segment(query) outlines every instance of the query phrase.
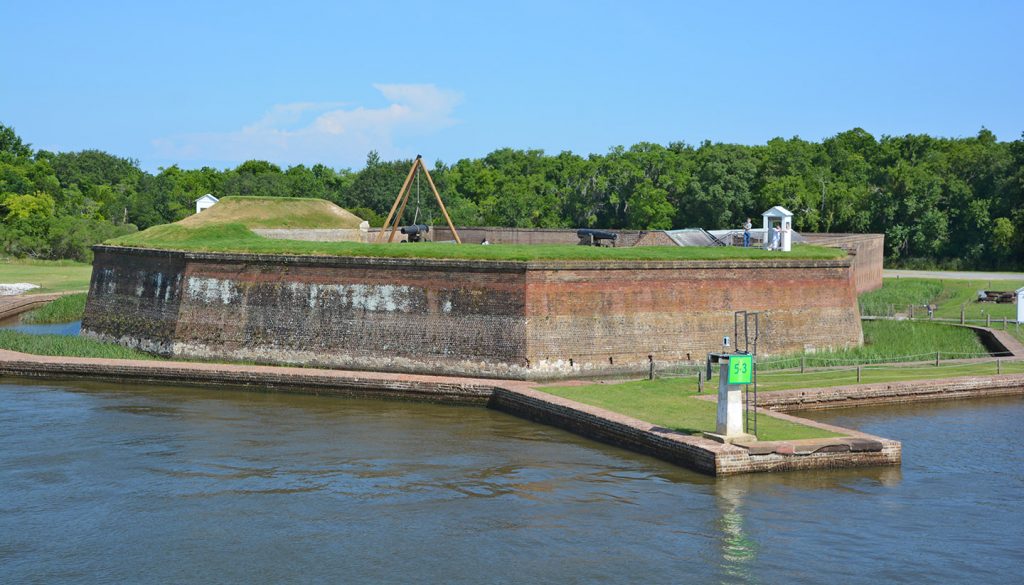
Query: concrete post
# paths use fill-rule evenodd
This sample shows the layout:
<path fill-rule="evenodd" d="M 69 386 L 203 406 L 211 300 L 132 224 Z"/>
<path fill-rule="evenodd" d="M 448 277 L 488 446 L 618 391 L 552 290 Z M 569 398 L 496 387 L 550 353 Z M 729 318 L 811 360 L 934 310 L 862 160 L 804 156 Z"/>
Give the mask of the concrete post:
<path fill-rule="evenodd" d="M 729 367 L 729 362 L 726 358 L 720 362 L 720 370 L 717 409 L 716 434 L 723 436 L 727 439 L 744 435 L 743 422 L 743 406 L 740 385 L 728 385 Z"/>

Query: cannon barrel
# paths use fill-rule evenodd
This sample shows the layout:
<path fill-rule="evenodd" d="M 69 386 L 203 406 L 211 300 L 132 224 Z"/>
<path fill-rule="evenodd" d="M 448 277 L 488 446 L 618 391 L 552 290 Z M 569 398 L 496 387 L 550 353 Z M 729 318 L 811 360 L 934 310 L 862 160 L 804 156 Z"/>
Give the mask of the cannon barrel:
<path fill-rule="evenodd" d="M 424 224 L 412 224 L 414 225 L 405 226 L 400 229 L 400 233 L 408 235 L 415 235 L 424 234 L 429 232 L 429 226 Z"/>

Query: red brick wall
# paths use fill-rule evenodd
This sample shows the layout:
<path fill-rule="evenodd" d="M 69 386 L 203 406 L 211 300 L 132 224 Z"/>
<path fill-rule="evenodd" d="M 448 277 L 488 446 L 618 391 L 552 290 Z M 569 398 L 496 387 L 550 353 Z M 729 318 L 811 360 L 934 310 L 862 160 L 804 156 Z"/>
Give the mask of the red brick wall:
<path fill-rule="evenodd" d="M 884 234 L 825 234 L 803 233 L 802 236 L 810 243 L 844 249 L 851 254 L 857 292 L 861 293 L 877 289 L 882 287 L 884 251 Z"/>
<path fill-rule="evenodd" d="M 581 374 L 630 366 L 641 372 L 651 356 L 659 364 L 702 360 L 707 352 L 721 350 L 722 336 L 733 336 L 733 314 L 734 310 L 761 311 L 761 334 L 758 350 L 761 355 L 795 353 L 810 349 L 857 346 L 863 341 L 848 261 L 831 261 L 603 263 L 601 267 L 580 264 L 575 267 L 529 271 L 527 275 L 528 358 L 538 369 L 570 367 Z"/>
<path fill-rule="evenodd" d="M 763 310 L 761 354 L 857 345 L 862 337 L 848 261 L 640 262 L 540 263 L 368 258 L 299 257 L 145 251 L 97 246 L 93 277 L 83 328 L 86 334 L 172 355 L 276 363 L 312 364 L 359 369 L 497 377 L 530 378 L 609 374 L 646 371 L 650 354 L 660 367 L 702 359 L 705 353 L 719 349 L 722 335 L 732 335 L 732 309 Z"/>

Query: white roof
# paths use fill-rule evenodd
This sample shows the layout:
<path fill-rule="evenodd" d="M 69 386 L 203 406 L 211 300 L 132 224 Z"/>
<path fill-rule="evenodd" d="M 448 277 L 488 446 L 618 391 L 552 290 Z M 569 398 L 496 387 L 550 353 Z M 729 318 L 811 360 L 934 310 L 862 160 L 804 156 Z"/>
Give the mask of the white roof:
<path fill-rule="evenodd" d="M 792 217 L 793 213 L 783 207 L 779 206 L 775 206 L 763 213 L 762 216 L 767 217 Z"/>
<path fill-rule="evenodd" d="M 203 201 L 210 201 L 214 203 L 218 202 L 220 200 L 219 199 L 211 194 L 206 194 L 196 200 L 197 203 Z"/>

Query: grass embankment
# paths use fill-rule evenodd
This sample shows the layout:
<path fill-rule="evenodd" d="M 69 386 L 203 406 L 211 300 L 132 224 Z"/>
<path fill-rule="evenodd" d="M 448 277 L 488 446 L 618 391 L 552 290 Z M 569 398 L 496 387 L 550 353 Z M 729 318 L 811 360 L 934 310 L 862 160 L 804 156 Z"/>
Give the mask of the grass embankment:
<path fill-rule="evenodd" d="M 22 315 L 21 322 L 31 324 L 43 324 L 66 323 L 81 320 L 84 314 L 88 293 L 78 293 L 63 296 L 47 304 L 43 307 Z"/>
<path fill-rule="evenodd" d="M 557 386 L 541 388 L 545 392 L 626 415 L 683 433 L 692 434 L 715 430 L 717 411 L 716 403 L 696 399 L 697 393 L 687 381 L 679 379 L 660 379 L 651 381 L 639 381 L 614 384 L 596 384 L 584 386 Z M 759 439 L 765 441 L 833 437 L 840 435 L 812 427 L 792 423 L 761 414 L 757 422 Z"/>
<path fill-rule="evenodd" d="M 357 229 L 362 219 L 342 208 L 326 200 L 310 198 L 252 197 L 232 196 L 223 198 L 212 207 L 182 220 L 176 224 L 192 228 L 229 223 L 238 223 L 250 228 L 310 229 Z"/>
<path fill-rule="evenodd" d="M 915 305 L 915 318 L 927 319 L 927 312 L 922 305 L 932 304 L 937 307 L 934 312 L 934 318 L 959 319 L 962 305 L 966 320 L 984 320 L 990 315 L 994 325 L 997 320 L 1001 323 L 1003 316 L 1011 320 L 1015 319 L 1017 305 L 1010 303 L 977 303 L 977 291 L 984 290 L 1013 291 L 1024 286 L 1024 281 L 931 279 L 885 278 L 881 289 L 863 294 L 860 298 L 862 316 L 888 316 L 891 308 L 894 312 L 908 313 L 908 305 Z"/>
<path fill-rule="evenodd" d="M 941 379 L 968 376 L 992 375 L 997 373 L 1012 374 L 1024 373 L 1024 361 L 1002 361 L 998 366 L 994 360 L 980 363 L 928 365 L 902 366 L 878 366 L 862 367 L 861 384 L 883 383 Z M 848 368 L 839 370 L 811 371 L 802 374 L 798 371 L 774 372 L 758 373 L 758 391 L 774 391 L 794 389 L 828 387 L 858 384 L 856 368 Z M 695 374 L 687 384 L 695 388 L 697 383 Z"/>
<path fill-rule="evenodd" d="M 2 259 L 0 263 L 0 283 L 30 283 L 39 285 L 39 288 L 28 291 L 28 294 L 88 289 L 91 273 L 91 265 L 72 261 L 53 261 L 18 259 Z"/>
<path fill-rule="evenodd" d="M 657 260 L 828 259 L 842 258 L 846 255 L 842 250 L 809 245 L 794 246 L 791 253 L 771 252 L 754 248 L 728 247 L 655 247 L 611 248 L 570 245 L 460 245 L 440 243 L 390 244 L 370 244 L 350 242 L 322 242 L 268 239 L 258 236 L 241 224 L 231 223 L 192 228 L 177 224 L 156 226 L 145 231 L 107 241 L 112 245 L 195 251 L 308 255 L 458 259 L 505 261 L 555 260 Z"/>
<path fill-rule="evenodd" d="M 119 359 L 129 359 L 158 360 L 163 358 L 111 343 L 105 343 L 81 337 L 58 335 L 38 335 L 22 333 L 10 330 L 0 330 L 0 348 L 29 354 L 49 356 L 84 357 Z"/>
<path fill-rule="evenodd" d="M 949 324 L 903 320 L 905 321 L 862 321 L 865 344 L 860 347 L 844 350 L 819 352 L 812 354 L 764 359 L 761 363 L 762 369 L 778 369 L 799 367 L 802 360 L 807 367 L 823 367 L 878 363 L 923 361 L 932 360 L 938 351 L 941 359 L 961 359 L 986 357 L 990 355 L 973 330 Z"/>

